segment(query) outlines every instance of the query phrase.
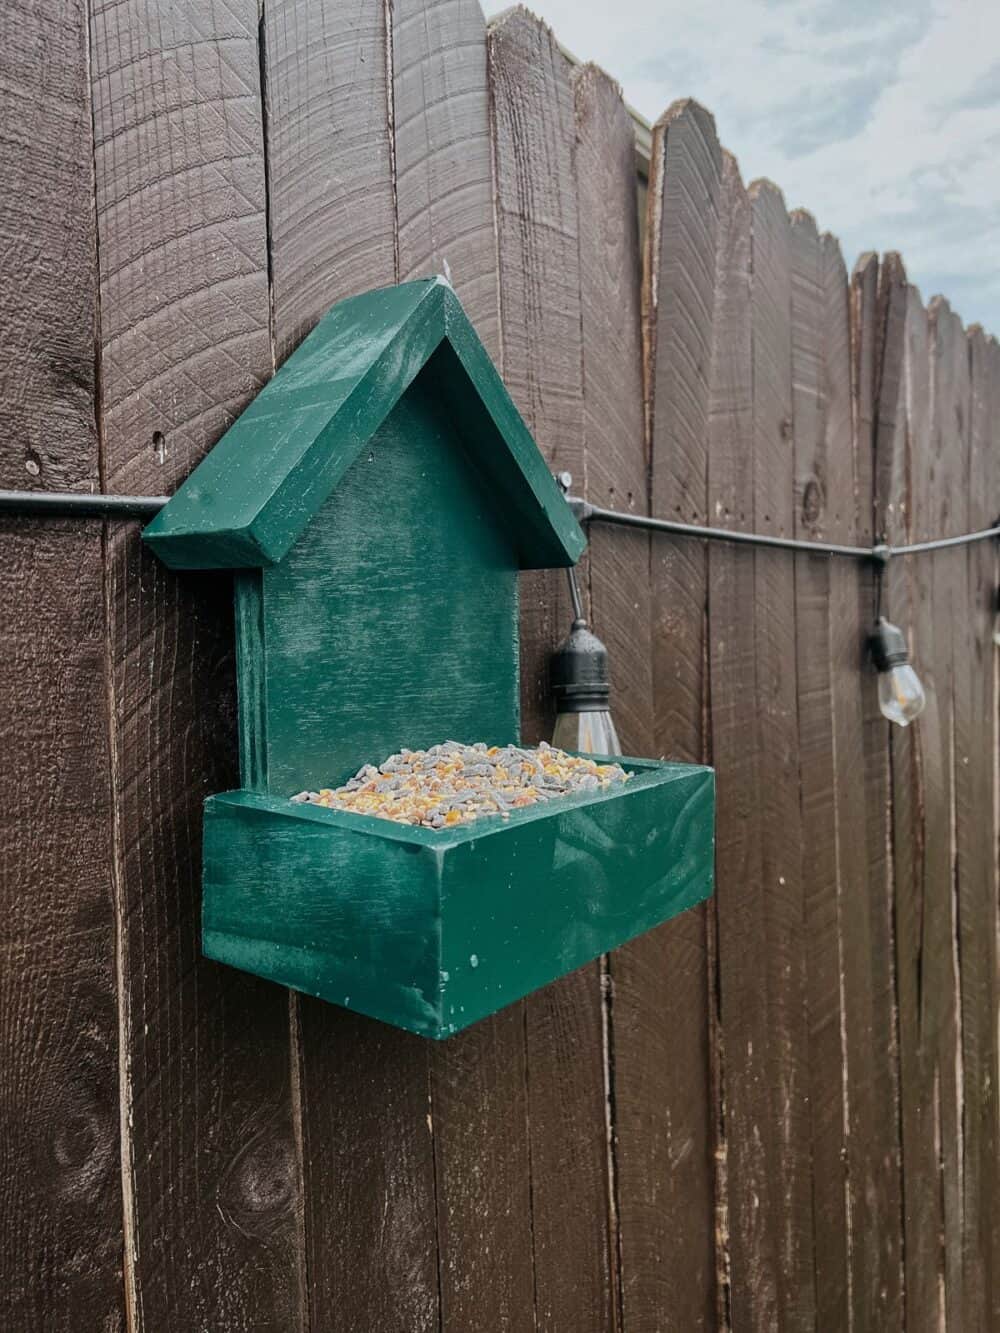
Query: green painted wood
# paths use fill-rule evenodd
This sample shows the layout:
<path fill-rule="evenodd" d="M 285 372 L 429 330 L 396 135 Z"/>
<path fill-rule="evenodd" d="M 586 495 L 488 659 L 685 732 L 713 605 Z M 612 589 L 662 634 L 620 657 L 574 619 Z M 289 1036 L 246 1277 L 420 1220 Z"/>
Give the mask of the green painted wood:
<path fill-rule="evenodd" d="M 706 898 L 711 893 L 714 855 L 714 779 L 711 769 L 630 759 L 623 762 L 633 776 L 625 787 L 567 797 L 553 805 L 514 812 L 509 821 L 490 821 L 437 832 L 239 791 L 210 798 L 205 811 L 204 950 L 213 958 L 435 1039 L 446 1037 Z"/>
<path fill-rule="evenodd" d="M 424 748 L 448 737 L 503 745 L 518 735 L 517 562 L 509 527 L 487 488 L 455 449 L 449 415 L 434 388 L 419 380 L 377 431 L 300 541 L 280 565 L 263 571 L 265 766 L 261 787 L 277 797 L 346 781 L 364 762 L 378 762 L 402 746 Z M 256 707 L 257 691 L 241 688 L 242 712 Z M 245 772 L 244 786 L 257 786 Z"/>
<path fill-rule="evenodd" d="M 412 382 L 446 344 L 430 375 L 447 395 L 455 394 L 455 419 L 478 466 L 493 481 L 515 538 L 519 564 L 526 568 L 574 565 L 586 543 L 532 438 L 448 283 L 437 278 L 365 293 L 336 304 L 288 360 L 144 532 L 145 539 L 172 568 L 249 568 L 273 565 L 285 557 Z"/>

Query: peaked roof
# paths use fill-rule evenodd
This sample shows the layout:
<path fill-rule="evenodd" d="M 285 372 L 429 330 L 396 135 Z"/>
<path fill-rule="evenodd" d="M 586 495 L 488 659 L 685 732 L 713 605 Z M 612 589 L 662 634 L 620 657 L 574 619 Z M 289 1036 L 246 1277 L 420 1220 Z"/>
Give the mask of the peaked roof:
<path fill-rule="evenodd" d="M 368 292 L 336 304 L 263 389 L 142 534 L 163 561 L 173 568 L 228 568 L 268 566 L 282 560 L 407 388 L 436 352 L 435 373 L 491 492 L 507 512 L 521 566 L 542 568 L 575 564 L 586 541 L 537 447 L 451 287 L 444 279 L 436 278 Z"/>

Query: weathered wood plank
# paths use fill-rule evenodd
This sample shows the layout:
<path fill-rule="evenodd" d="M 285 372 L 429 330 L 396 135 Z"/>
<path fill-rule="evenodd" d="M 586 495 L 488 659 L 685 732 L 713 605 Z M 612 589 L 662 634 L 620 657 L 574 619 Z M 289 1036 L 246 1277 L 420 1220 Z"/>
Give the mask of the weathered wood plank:
<path fill-rule="evenodd" d="M 929 793 L 923 758 L 937 727 L 937 703 L 929 696 L 927 711 L 913 728 L 890 727 L 892 766 L 892 836 L 900 1069 L 900 1107 L 904 1212 L 904 1280 L 907 1324 L 918 1330 L 938 1329 L 944 1317 L 943 1300 L 941 1184 L 938 1156 L 937 1102 L 933 1038 L 925 1033 L 922 1010 L 929 980 L 926 920 L 926 864 L 928 849 L 925 822 Z M 902 300 L 903 316 L 883 323 L 877 445 L 882 455 L 875 481 L 883 487 L 886 447 L 897 456 L 890 475 L 912 475 L 913 487 L 909 508 L 892 507 L 880 489 L 875 513 L 886 513 L 888 540 L 898 543 L 917 534 L 917 523 L 924 524 L 924 496 L 930 435 L 927 315 L 916 289 L 908 286 L 899 260 L 889 255 L 880 274 L 879 305 L 883 313 Z M 918 670 L 932 687 L 926 667 L 927 642 L 921 633 L 918 611 L 928 592 L 920 585 L 928 567 L 922 559 L 890 565 L 883 592 L 884 613 L 908 632 Z M 931 813 L 937 817 L 939 795 Z"/>
<path fill-rule="evenodd" d="M 229 580 L 177 579 L 141 548 L 134 525 L 118 524 L 108 534 L 107 594 L 111 660 L 111 702 L 118 811 L 115 851 L 121 930 L 123 1005 L 123 1121 L 132 1129 L 125 1160 L 129 1274 L 136 1326 L 298 1327 L 300 1316 L 297 1237 L 298 1177 L 289 1088 L 287 1002 L 279 991 L 199 959 L 200 805 L 206 794 L 231 786 L 236 776 Z M 270 370 L 263 151 L 257 53 L 257 13 L 255 4 L 108 4 L 95 7 L 92 38 L 98 238 L 100 255 L 104 465 L 108 488 L 150 493 L 170 490 L 203 455 Z"/>
<path fill-rule="evenodd" d="M 853 1247 L 853 1306 L 856 1322 L 880 1322 L 887 1328 L 899 1328 L 903 1319 L 903 1192 L 901 1182 L 899 1015 L 897 1011 L 895 889 L 887 848 L 892 837 L 888 731 L 879 709 L 879 685 L 863 644 L 875 620 L 881 574 L 866 563 L 856 571 L 857 619 L 844 607 L 845 624 L 857 627 L 854 643 L 845 637 L 840 662 L 845 698 L 857 697 L 861 711 L 861 767 L 852 774 L 845 755 L 844 801 L 863 802 L 866 872 L 847 881 L 849 896 L 844 912 L 848 935 L 857 939 L 857 948 L 847 948 L 848 967 L 853 961 L 864 970 L 847 984 L 849 1129 L 848 1184 L 852 1215 L 866 1219 L 878 1244 Z M 852 416 L 855 436 L 856 544 L 871 545 L 875 539 L 876 501 L 905 517 L 906 493 L 875 496 L 877 385 L 880 376 L 879 317 L 879 262 L 874 255 L 862 255 L 851 276 Z M 901 330 L 892 354 L 901 365 Z M 900 428 L 899 444 L 905 464 L 905 428 Z M 883 436 L 884 447 L 895 448 L 895 435 Z M 852 824 L 844 821 L 844 840 L 851 836 Z M 899 376 L 899 367 L 887 366 L 888 375 Z M 868 943 L 864 944 L 865 917 L 868 922 Z M 906 300 L 903 286 L 894 300 Z"/>
<path fill-rule="evenodd" d="M 498 351 L 498 297 L 488 105 L 485 22 L 477 0 L 391 0 L 391 29 L 394 157 L 399 281 L 441 272 L 452 283 L 487 350 L 496 358 Z"/>
<path fill-rule="evenodd" d="M 758 791 L 763 861 L 766 955 L 753 964 L 764 971 L 766 1022 L 762 1056 L 770 1085 L 772 1113 L 768 1124 L 760 1128 L 769 1158 L 768 1212 L 785 1220 L 776 1240 L 778 1259 L 778 1301 L 784 1323 L 791 1328 L 810 1326 L 815 1319 L 807 1065 L 808 1040 L 805 1023 L 802 833 L 798 794 L 794 566 L 783 552 L 759 550 L 755 554 L 756 707 L 758 718 L 758 754 L 764 779 Z M 751 301 L 753 370 L 754 524 L 757 531 L 792 535 L 794 470 L 790 332 L 790 227 L 781 194 L 770 182 L 751 185 L 752 231 Z"/>
<path fill-rule="evenodd" d="M 925 557 L 931 600 L 919 618 L 919 648 L 930 662 L 931 725 L 920 724 L 928 745 L 923 757 L 928 782 L 925 832 L 927 849 L 922 1033 L 935 1047 L 944 1204 L 945 1306 L 949 1327 L 964 1328 L 965 1309 L 962 1264 L 962 1215 L 963 1175 L 962 1106 L 963 1101 L 960 910 L 955 852 L 956 639 L 962 608 L 966 560 L 950 551 Z M 968 455 L 968 356 L 961 324 L 943 299 L 934 297 L 928 307 L 930 333 L 931 439 L 923 477 L 925 508 L 917 523 L 922 536 L 954 535 L 966 530 Z"/>
<path fill-rule="evenodd" d="M 570 66 L 549 29 L 519 7 L 506 14 L 488 30 L 501 326 L 500 367 L 505 383 L 551 467 L 568 470 L 581 483 L 583 479 L 579 240 L 573 148 L 575 132 Z M 542 571 L 521 576 L 522 734 L 527 742 L 551 736 L 554 715 L 549 692 L 548 657 L 568 631 L 569 615 L 564 576 Z"/>
<path fill-rule="evenodd" d="M 92 44 L 96 184 L 101 272 L 101 384 L 107 486 L 125 492 L 171 493 L 242 410 L 269 369 L 262 134 L 254 5 L 246 0 L 233 4 L 117 4 L 102 0 L 94 6 Z"/>
<path fill-rule="evenodd" d="M 579 485 L 594 504 L 639 513 L 648 511 L 643 420 L 640 327 L 640 263 L 634 182 L 634 144 L 632 124 L 615 84 L 597 67 L 586 64 L 573 73 L 576 114 L 584 396 L 583 434 L 586 468 Z M 590 532 L 589 590 L 597 631 L 609 648 L 615 721 L 626 754 L 652 751 L 649 634 L 649 543 L 644 534 L 596 526 Z"/>
<path fill-rule="evenodd" d="M 583 440 L 586 457 L 583 484 L 588 499 L 605 506 L 645 513 L 648 507 L 644 442 L 640 318 L 640 268 L 632 125 L 616 85 L 596 66 L 583 66 L 574 73 L 579 204 L 584 400 Z M 646 1327 L 652 1309 L 663 1310 L 665 1246 L 655 1199 L 668 1168 L 657 1159 L 668 1100 L 658 1078 L 670 1067 L 662 1058 L 659 979 L 662 950 L 657 932 L 618 951 L 604 963 L 606 1044 L 612 1224 L 611 1241 L 617 1242 L 623 1271 L 618 1275 L 618 1314 L 626 1327 Z M 590 531 L 589 594 L 592 621 L 608 647 L 612 671 L 612 708 L 622 745 L 629 754 L 652 753 L 652 702 L 649 643 L 649 540 L 644 534 L 596 527 Z"/>
<path fill-rule="evenodd" d="M 760 1127 L 771 1124 L 770 1095 L 763 1062 L 767 1038 L 766 996 L 761 992 L 759 964 L 766 956 L 763 865 L 758 802 L 760 779 L 755 708 L 755 552 L 713 543 L 709 551 L 709 633 L 712 755 L 717 775 L 716 915 L 717 927 L 716 1041 L 717 1207 L 718 1326 L 740 1325 L 770 1331 L 779 1318 L 776 1237 L 766 1211 L 770 1165 Z M 750 298 L 751 208 L 735 159 L 723 154 L 716 309 L 709 417 L 708 497 L 714 523 L 753 532 L 753 393 Z"/>
<path fill-rule="evenodd" d="M 430 1070 L 427 1048 L 419 1039 L 319 1001 L 292 999 L 293 1060 L 302 1114 L 303 1198 L 309 1319 L 314 1328 L 352 1331 L 362 1324 L 375 1328 L 437 1329 L 440 1317 Z M 273 337 L 279 363 L 336 300 L 396 281 L 395 198 L 389 106 L 386 7 L 353 0 L 347 4 L 278 0 L 264 10 Z"/>
<path fill-rule="evenodd" d="M 615 1049 L 631 1051 L 636 1089 L 630 1110 L 643 1118 L 644 1134 L 633 1133 L 631 1171 L 622 1177 L 624 1205 L 633 1210 L 631 1236 L 623 1216 L 623 1244 L 633 1246 L 633 1268 L 623 1272 L 627 1327 L 656 1328 L 666 1306 L 674 1311 L 678 1327 L 710 1328 L 715 1312 L 713 1133 L 709 1047 L 707 910 L 691 912 L 631 948 L 628 1003 L 618 1007 L 627 1024 Z M 655 125 L 647 206 L 646 257 L 643 303 L 646 414 L 652 512 L 695 522 L 706 522 L 710 395 L 722 153 L 711 115 L 695 102 L 674 103 Z M 706 652 L 707 555 L 703 544 L 658 537 L 651 544 L 650 597 L 653 727 L 647 743 L 655 753 L 698 763 L 708 754 Z M 662 1021 L 671 1008 L 684 1016 L 680 1024 Z"/>
<path fill-rule="evenodd" d="M 997 1149 L 996 918 L 993 869 L 996 859 L 987 832 L 993 826 L 994 799 L 995 712 L 993 696 L 993 654 L 994 554 L 987 545 L 967 548 L 963 601 L 958 603 L 955 644 L 955 725 L 954 764 L 958 906 L 963 1087 L 962 1124 L 963 1174 L 962 1217 L 962 1258 L 966 1327 L 985 1331 L 991 1324 L 993 1197 L 993 1165 Z M 965 524 L 970 531 L 995 523 L 997 498 L 993 486 L 991 450 L 991 393 L 989 349 L 981 328 L 970 328 L 966 345 L 969 368 L 968 458 Z"/>
<path fill-rule="evenodd" d="M 829 557 L 798 557 L 795 569 L 796 676 L 798 693 L 798 759 L 803 840 L 809 867 L 803 882 L 809 1055 L 808 1064 L 815 1240 L 816 1317 L 819 1328 L 848 1326 L 848 1213 L 844 1183 L 846 1071 L 843 1044 L 843 968 L 840 895 L 843 887 L 838 857 L 837 822 L 838 779 L 834 741 L 834 710 L 831 654 L 834 607 L 832 598 L 835 576 Z M 795 535 L 802 539 L 829 539 L 845 501 L 853 508 L 851 440 L 831 418 L 836 369 L 846 374 L 848 367 L 827 365 L 826 291 L 822 245 L 814 220 L 807 212 L 792 213 L 790 233 L 792 410 L 794 423 Z"/>
<path fill-rule="evenodd" d="M 114 906 L 110 855 L 113 816 L 105 706 L 105 654 L 101 526 L 13 518 L 0 523 L 0 582 L 3 604 L 0 638 L 0 1087 L 0 1324 L 30 1333 L 86 1327 L 123 1331 L 127 1320 L 123 1287 Z M 92 182 L 92 126 L 86 72 L 87 5 L 4 4 L 0 66 L 4 188 L 0 214 L 0 486 L 18 489 L 100 489 L 93 352 L 97 294 Z"/>
<path fill-rule="evenodd" d="M 898 1056 L 894 1012 L 891 915 L 885 859 L 887 758 L 884 727 L 870 727 L 869 708 L 879 717 L 866 645 L 873 618 L 872 572 L 868 566 L 839 560 L 831 562 L 830 644 L 836 783 L 837 852 L 842 971 L 842 996 L 845 1091 L 844 1111 L 847 1209 L 850 1221 L 848 1257 L 851 1317 L 856 1327 L 899 1328 L 902 1318 L 900 1283 L 901 1235 L 898 1118 L 896 1113 Z M 859 301 L 853 300 L 838 243 L 829 235 L 822 237 L 826 374 L 829 394 L 826 429 L 828 461 L 827 508 L 831 538 L 851 544 L 870 544 L 873 504 L 871 351 L 877 275 L 871 266 Z M 851 382 L 861 347 L 867 356 L 863 383 Z M 867 769 L 870 742 L 875 775 Z"/>
<path fill-rule="evenodd" d="M 852 1211 L 868 1219 L 878 1244 L 854 1250 L 854 1307 L 857 1320 L 880 1318 L 887 1328 L 901 1326 L 904 1306 L 903 1275 L 902 1148 L 900 1133 L 900 1064 L 895 932 L 897 927 L 892 867 L 887 849 L 891 838 L 890 748 L 886 724 L 878 707 L 878 678 L 869 661 L 864 642 L 874 621 L 882 575 L 867 563 L 858 570 L 857 638 L 853 644 L 845 641 L 841 667 L 845 696 L 853 690 L 861 708 L 863 792 L 867 874 L 849 882 L 853 895 L 844 912 L 852 919 L 867 915 L 870 922 L 867 957 L 870 974 L 870 1025 L 863 978 L 848 987 L 848 1024 L 857 1014 L 857 1031 L 848 1033 L 848 1080 L 854 1162 L 848 1161 Z M 856 500 L 855 541 L 862 546 L 874 543 L 877 504 L 884 523 L 890 513 L 905 521 L 907 502 L 905 491 L 892 489 L 883 494 L 876 491 L 876 415 L 880 416 L 883 446 L 891 451 L 889 471 L 880 484 L 894 487 L 892 467 L 905 467 L 905 424 L 896 437 L 893 430 L 903 349 L 902 326 L 890 334 L 893 350 L 883 362 L 879 331 L 879 267 L 877 257 L 868 253 L 858 260 L 851 278 L 851 341 Z M 883 373 L 893 381 L 891 408 L 881 409 L 877 383 Z M 850 776 L 845 800 L 858 800 L 857 773 Z M 905 305 L 905 277 L 892 299 Z M 849 955 L 864 967 L 864 950 L 860 947 Z M 860 988 L 861 1004 L 850 1000 L 854 984 Z M 863 1127 L 855 1141 L 854 1119 Z"/>
<path fill-rule="evenodd" d="M 990 1198 L 989 1232 L 990 1280 L 986 1293 L 987 1311 L 995 1328 L 1000 1322 L 1000 1128 L 997 1121 L 996 1105 L 1000 1097 L 1000 1071 L 994 1066 L 993 1098 L 994 1104 L 989 1162 L 984 1168 L 986 1188 Z M 990 389 L 989 425 L 984 470 L 986 481 L 984 493 L 995 497 L 1000 491 L 1000 343 L 991 335 L 986 344 L 987 377 Z M 993 917 L 990 939 L 1000 941 L 1000 854 L 1000 775 L 994 758 L 992 763 L 993 815 L 987 826 L 991 855 L 988 879 Z M 994 658 L 991 683 L 987 680 L 986 688 L 989 694 L 988 713 L 992 733 L 989 754 L 995 757 L 1000 746 L 1000 722 L 997 691 L 1000 682 Z M 998 1001 L 1000 994 L 1000 953 L 1000 948 L 992 953 L 993 998 L 991 1011 L 994 1024 L 1000 1024 Z M 994 588 L 1000 588 L 1000 548 L 994 548 L 991 560 L 985 555 L 987 573 Z M 1000 1066 L 1000 1049 L 995 1057 Z"/>
<path fill-rule="evenodd" d="M 386 6 L 359 0 L 269 0 L 264 8 L 264 61 L 267 121 L 270 247 L 276 359 L 279 365 L 333 303 L 368 288 L 395 282 L 397 272 L 387 54 Z"/>
<path fill-rule="evenodd" d="M 458 1333 L 490 1322 L 513 1333 L 535 1329 L 530 1180 L 527 1125 L 527 1089 L 523 1006 L 518 1003 L 446 1041 L 431 1052 L 430 1113 L 433 1125 L 442 1328 Z"/>
<path fill-rule="evenodd" d="M 583 404 L 578 206 L 574 154 L 576 127 L 569 63 L 546 26 L 518 7 L 487 30 L 500 287 L 501 367 L 507 386 L 551 465 L 583 477 Z M 535 1318 L 540 1327 L 612 1327 L 615 1308 L 607 1172 L 602 1003 L 599 966 L 588 966 L 528 999 L 524 1005 L 531 1170 L 531 1211 L 535 1274 Z M 548 655 L 569 627 L 567 597 L 552 575 L 521 577 L 522 733 L 529 741 L 548 734 L 553 720 L 548 688 Z"/>
<path fill-rule="evenodd" d="M 488 98 L 485 21 L 476 0 L 395 0 L 390 9 L 393 104 L 392 127 L 399 280 L 442 272 L 452 283 L 488 351 L 496 358 L 499 348 L 497 271 Z M 429 1050 L 442 1324 L 454 1330 L 477 1327 L 487 1311 L 504 1329 L 529 1329 L 534 1325 L 529 1167 L 523 1014 L 518 1005 Z"/>

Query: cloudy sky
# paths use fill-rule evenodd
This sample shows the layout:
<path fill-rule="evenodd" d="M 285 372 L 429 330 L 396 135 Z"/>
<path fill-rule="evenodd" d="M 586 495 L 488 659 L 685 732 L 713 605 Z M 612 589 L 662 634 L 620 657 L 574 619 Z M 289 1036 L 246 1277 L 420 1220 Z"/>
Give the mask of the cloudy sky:
<path fill-rule="evenodd" d="M 737 155 L 746 181 L 766 175 L 781 185 L 789 208 L 806 207 L 840 239 L 848 266 L 865 249 L 899 249 L 924 298 L 943 293 L 967 323 L 979 322 L 1000 337 L 1000 4 L 995 0 L 712 0 L 712 4 L 674 0 L 529 0 L 529 6 L 552 26 L 559 40 L 581 59 L 597 62 L 621 83 L 626 99 L 650 121 L 677 97 L 694 96 L 714 112 L 721 142 Z M 507 6 L 486 0 L 487 15 Z"/>

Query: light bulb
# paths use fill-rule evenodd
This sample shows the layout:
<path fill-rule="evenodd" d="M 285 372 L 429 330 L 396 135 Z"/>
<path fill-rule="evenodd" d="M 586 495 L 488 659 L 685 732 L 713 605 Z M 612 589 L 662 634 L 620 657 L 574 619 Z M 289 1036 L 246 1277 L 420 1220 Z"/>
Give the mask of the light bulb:
<path fill-rule="evenodd" d="M 994 617 L 992 638 L 995 645 L 1000 647 L 1000 585 L 995 589 L 994 596 Z"/>
<path fill-rule="evenodd" d="M 879 673 L 878 692 L 880 711 L 890 721 L 904 728 L 924 710 L 926 702 L 925 692 L 917 674 L 910 663 L 905 634 L 896 626 L 880 617 L 870 643 L 874 663 Z"/>
<path fill-rule="evenodd" d="M 553 733 L 552 743 L 556 748 L 600 756 L 620 755 L 622 751 L 610 710 L 606 709 L 584 712 L 563 712 L 558 714 Z"/>
<path fill-rule="evenodd" d="M 890 721 L 905 727 L 924 710 L 926 699 L 922 685 L 913 667 L 907 663 L 892 667 L 880 673 L 878 683 L 878 692 L 880 711 Z"/>

